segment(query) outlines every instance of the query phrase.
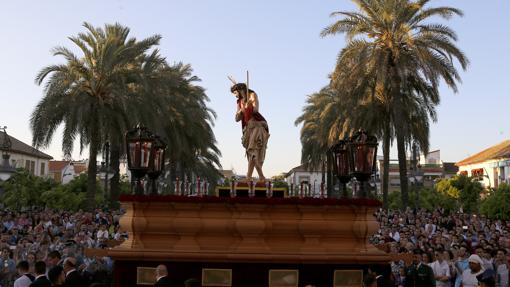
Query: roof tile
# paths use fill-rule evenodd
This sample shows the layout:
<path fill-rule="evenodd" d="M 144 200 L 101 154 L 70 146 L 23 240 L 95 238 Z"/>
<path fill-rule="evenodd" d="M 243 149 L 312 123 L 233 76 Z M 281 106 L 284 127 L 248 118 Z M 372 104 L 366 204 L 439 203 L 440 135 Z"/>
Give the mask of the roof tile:
<path fill-rule="evenodd" d="M 467 158 L 456 163 L 456 166 L 461 166 L 478 163 L 483 162 L 489 160 L 501 158 L 510 157 L 510 140 L 507 140 L 488 148 L 474 155 Z"/>

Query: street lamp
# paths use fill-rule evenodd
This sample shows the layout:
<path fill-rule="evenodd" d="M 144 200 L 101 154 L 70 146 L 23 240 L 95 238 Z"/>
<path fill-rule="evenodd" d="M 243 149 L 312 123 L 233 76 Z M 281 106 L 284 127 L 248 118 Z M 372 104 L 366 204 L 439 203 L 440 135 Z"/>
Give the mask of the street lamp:
<path fill-rule="evenodd" d="M 164 164 L 166 145 L 159 136 L 155 135 L 145 127 L 138 125 L 135 129 L 131 130 L 126 133 L 126 144 L 128 168 L 133 176 L 136 180 L 136 185 L 135 194 L 142 194 L 143 192 L 142 178 L 148 175 L 152 182 L 152 194 L 157 194 L 156 179 L 160 176 L 164 169 Z"/>
<path fill-rule="evenodd" d="M 154 139 L 153 134 L 146 128 L 139 125 L 137 127 L 127 132 L 125 136 L 126 141 L 126 145 L 128 168 L 133 176 L 136 180 L 135 194 L 143 194 L 143 187 L 141 179 L 146 175 L 150 168 L 150 161 Z"/>
<path fill-rule="evenodd" d="M 414 171 L 413 169 L 413 176 L 414 182 L 413 180 L 413 185 L 415 188 L 415 203 L 416 209 L 418 209 L 420 200 L 419 198 L 420 188 L 422 186 L 424 177 L 424 173 L 422 169 L 420 164 L 419 163 Z"/>
<path fill-rule="evenodd" d="M 375 166 L 378 143 L 376 137 L 368 135 L 364 130 L 358 130 L 350 139 L 348 145 L 348 151 L 351 176 L 356 178 L 360 182 L 361 186 L 359 192 L 358 197 L 365 197 L 368 195 L 367 190 L 367 183 L 374 172 Z"/>
<path fill-rule="evenodd" d="M 378 145 L 376 137 L 368 135 L 364 130 L 359 130 L 348 139 L 341 140 L 330 149 L 334 155 L 334 171 L 342 185 L 343 193 L 343 197 L 347 196 L 347 190 L 346 185 L 354 177 L 361 185 L 357 195 L 359 197 L 367 197 L 367 183 L 374 172 Z"/>
<path fill-rule="evenodd" d="M 151 179 L 152 185 L 152 194 L 157 194 L 156 179 L 160 176 L 164 169 L 164 164 L 166 145 L 159 136 L 154 136 L 154 141 L 150 159 L 150 167 L 147 173 L 148 177 Z"/>
<path fill-rule="evenodd" d="M 338 178 L 341 184 L 342 188 L 342 196 L 347 198 L 347 183 L 351 180 L 349 158 L 348 143 L 350 142 L 347 140 L 340 140 L 337 144 L 333 146 L 331 150 L 334 158 L 333 167 L 334 172 Z"/>
<path fill-rule="evenodd" d="M 9 137 L 6 131 L 6 126 L 2 127 L 4 128 L 0 128 L 1 129 L 3 130 L 3 138 L 2 142 L 0 146 L 0 150 L 2 151 L 2 165 L 0 165 L 0 180 L 5 181 L 9 179 L 16 171 L 16 169 L 10 165 L 9 161 L 10 159 L 10 155 L 9 151 L 11 150 L 12 145 Z"/>

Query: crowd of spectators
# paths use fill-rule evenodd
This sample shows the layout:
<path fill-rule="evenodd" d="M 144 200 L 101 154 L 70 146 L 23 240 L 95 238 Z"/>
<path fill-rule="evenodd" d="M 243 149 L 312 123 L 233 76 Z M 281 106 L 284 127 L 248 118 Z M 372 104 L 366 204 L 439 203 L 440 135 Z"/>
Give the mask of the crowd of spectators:
<path fill-rule="evenodd" d="M 115 242 L 120 242 L 127 236 L 119 231 L 119 219 L 121 215 L 121 211 L 112 211 L 96 210 L 92 212 L 73 212 L 44 209 L 45 210 L 32 210 L 21 212 L 0 211 L 0 286 L 5 287 L 13 286 L 16 279 L 20 278 L 25 274 L 36 277 L 37 266 L 45 265 L 47 277 L 51 268 L 59 265 L 62 269 L 58 275 L 67 268 L 75 267 L 78 272 L 82 275 L 88 286 L 95 281 L 109 286 L 113 264 L 110 258 L 97 256 L 87 257 L 83 251 L 87 248 L 104 248 Z M 24 268 L 25 264 L 28 268 L 25 273 Z"/>
<path fill-rule="evenodd" d="M 387 279 L 397 286 L 419 286 L 416 282 L 409 282 L 411 277 L 421 264 L 428 265 L 433 273 L 432 277 L 436 282 L 435 286 L 446 287 L 462 287 L 478 286 L 482 278 L 492 278 L 495 286 L 504 287 L 509 287 L 510 222 L 488 219 L 482 215 L 458 213 L 449 213 L 439 208 L 433 211 L 407 209 L 406 211 L 392 210 L 388 211 L 381 209 L 375 214 L 381 226 L 378 233 L 372 237 L 371 242 L 393 255 L 395 259 L 391 264 L 391 274 L 388 269 Z M 402 259 L 406 253 L 413 259 L 411 263 Z M 474 278 L 479 275 L 478 279 Z"/>
<path fill-rule="evenodd" d="M 381 229 L 372 237 L 371 242 L 393 255 L 395 259 L 387 270 L 373 270 L 373 280 L 383 275 L 391 284 L 377 284 L 397 287 L 422 286 L 416 282 L 416 278 L 427 277 L 439 287 L 464 287 L 477 286 L 483 278 L 490 278 L 494 284 L 488 286 L 509 287 L 510 222 L 488 219 L 481 215 L 458 213 L 450 214 L 441 208 L 433 211 L 407 209 L 406 211 L 380 209 L 376 214 Z M 109 287 L 113 263 L 109 257 L 87 257 L 84 252 L 84 248 L 104 248 L 110 246 L 112 242 L 120 242 L 127 236 L 119 231 L 119 221 L 122 211 L 112 211 L 96 210 L 92 212 L 70 212 L 45 209 L 20 212 L 0 211 L 0 287 L 15 286 L 15 280 L 35 280 L 45 268 L 46 278 L 53 274 L 54 287 L 63 281 L 66 273 L 76 269 L 87 286 L 96 282 Z M 430 269 L 418 269 L 422 265 L 428 265 Z M 406 253 L 411 260 L 404 260 Z"/>

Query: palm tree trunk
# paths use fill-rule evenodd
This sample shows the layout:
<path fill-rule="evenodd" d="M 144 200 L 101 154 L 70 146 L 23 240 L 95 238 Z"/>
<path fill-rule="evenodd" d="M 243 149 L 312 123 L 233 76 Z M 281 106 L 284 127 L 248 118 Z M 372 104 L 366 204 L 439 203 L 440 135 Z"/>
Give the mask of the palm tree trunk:
<path fill-rule="evenodd" d="M 96 129 L 92 132 L 90 145 L 89 148 L 89 159 L 87 177 L 87 197 L 86 195 L 87 200 L 86 202 L 88 210 L 93 210 L 96 204 L 95 200 L 96 190 L 96 185 L 97 163 L 97 158 L 99 142 L 99 136 Z"/>
<path fill-rule="evenodd" d="M 332 161 L 332 157 L 329 150 L 326 152 L 327 156 L 327 196 L 328 198 L 332 196 L 333 194 L 333 181 L 332 179 L 333 175 L 332 170 L 332 166 L 333 162 Z"/>
<path fill-rule="evenodd" d="M 383 208 L 386 209 L 388 208 L 388 199 L 389 177 L 389 168 L 390 146 L 390 140 L 389 127 L 385 127 L 385 132 L 383 136 L 383 173 L 382 184 L 383 204 Z"/>
<path fill-rule="evenodd" d="M 408 191 L 407 166 L 405 132 L 403 114 L 402 109 L 404 109 L 402 96 L 403 97 L 401 86 L 401 77 L 397 70 L 393 55 L 389 50 L 388 55 L 389 71 L 391 87 L 392 100 L 394 105 L 393 110 L 395 122 L 395 132 L 396 136 L 399 166 L 399 172 L 402 204 L 402 208 L 406 209 L 408 205 L 408 200 L 409 196 Z"/>
<path fill-rule="evenodd" d="M 397 126 L 396 133 L 397 142 L 398 158 L 399 163 L 400 185 L 401 189 L 402 207 L 404 209 L 408 207 L 408 202 L 409 198 L 408 189 L 407 166 L 406 149 L 406 145 L 404 133 L 401 126 L 400 129 Z"/>
<path fill-rule="evenodd" d="M 120 192 L 120 171 L 119 167 L 120 163 L 120 151 L 121 147 L 119 142 L 113 141 L 111 144 L 110 154 L 111 152 L 111 161 L 110 165 L 114 173 L 114 175 L 110 182 L 110 189 L 111 187 L 109 202 L 110 206 L 116 208 L 120 205 L 118 203 Z"/>

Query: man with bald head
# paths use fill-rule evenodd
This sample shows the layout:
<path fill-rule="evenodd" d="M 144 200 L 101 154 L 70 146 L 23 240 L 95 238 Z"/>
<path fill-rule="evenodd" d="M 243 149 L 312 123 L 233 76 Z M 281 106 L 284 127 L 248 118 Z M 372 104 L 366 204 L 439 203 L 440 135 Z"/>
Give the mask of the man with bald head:
<path fill-rule="evenodd" d="M 64 260 L 63 264 L 63 268 L 65 273 L 65 286 L 80 287 L 86 287 L 89 285 L 85 282 L 87 281 L 82 277 L 77 269 L 77 262 L 76 258 L 72 257 L 68 257 Z"/>
<path fill-rule="evenodd" d="M 173 287 L 178 286 L 172 282 L 168 276 L 168 273 L 167 268 L 165 265 L 161 264 L 156 267 L 155 273 L 156 281 L 154 285 L 154 287 Z"/>

